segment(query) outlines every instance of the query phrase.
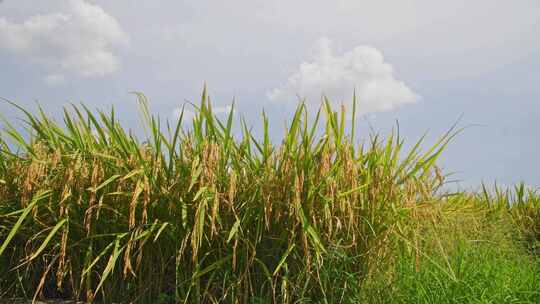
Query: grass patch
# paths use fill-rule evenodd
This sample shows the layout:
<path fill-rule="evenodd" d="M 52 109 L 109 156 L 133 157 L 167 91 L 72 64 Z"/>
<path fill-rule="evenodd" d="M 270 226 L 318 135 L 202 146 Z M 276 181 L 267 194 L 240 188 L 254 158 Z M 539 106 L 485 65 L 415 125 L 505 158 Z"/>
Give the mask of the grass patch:
<path fill-rule="evenodd" d="M 540 299 L 540 260 L 530 249 L 529 239 L 523 234 L 522 225 L 515 225 L 521 218 L 516 216 L 517 211 L 512 208 L 520 208 L 512 199 L 509 190 L 505 199 L 505 205 L 487 205 L 484 197 L 461 194 L 443 203 L 438 211 L 440 215 L 437 219 L 426 223 L 420 230 L 423 234 L 421 238 L 421 253 L 405 249 L 400 251 L 398 262 L 390 272 L 383 273 L 366 285 L 359 298 L 363 301 L 373 303 L 538 303 Z M 531 195 L 530 200 L 536 200 L 537 196 Z"/>
<path fill-rule="evenodd" d="M 376 286 L 371 285 L 372 290 L 366 291 L 366 295 L 359 298 L 370 303 L 538 303 L 540 299 L 540 263 L 525 254 L 506 249 L 499 249 L 496 244 L 469 244 L 464 244 L 446 260 L 440 257 L 432 256 L 435 262 L 446 266 L 442 268 L 431 265 L 424 265 L 417 271 L 414 259 L 409 256 L 402 257 L 395 270 L 395 276 L 391 285 L 383 284 Z M 451 270 L 451 275 L 447 274 Z"/>

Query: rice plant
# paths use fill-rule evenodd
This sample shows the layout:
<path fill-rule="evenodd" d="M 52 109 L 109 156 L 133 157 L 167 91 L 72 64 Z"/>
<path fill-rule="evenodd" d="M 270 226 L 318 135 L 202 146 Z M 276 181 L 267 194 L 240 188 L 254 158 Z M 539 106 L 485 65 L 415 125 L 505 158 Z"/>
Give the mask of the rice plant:
<path fill-rule="evenodd" d="M 185 128 L 183 112 L 175 122 L 164 121 L 151 114 L 146 97 L 136 93 L 147 135 L 142 140 L 121 126 L 114 111 L 93 111 L 81 104 L 65 108 L 62 123 L 56 122 L 39 109 L 36 114 L 12 103 L 23 115 L 23 130 L 4 120 L 0 143 L 0 297 L 65 298 L 88 301 L 154 303 L 158 298 L 179 303 L 294 303 L 312 301 L 327 303 L 347 303 L 374 274 L 396 263 L 397 253 L 404 246 L 421 256 L 419 225 L 440 198 L 437 192 L 445 180 L 435 163 L 458 130 L 454 126 L 427 150 L 422 151 L 423 137 L 406 153 L 398 129 L 384 139 L 376 134 L 367 134 L 365 144 L 358 144 L 353 123 L 348 134 L 345 109 L 336 112 L 326 98 L 312 118 L 304 103 L 299 104 L 281 142 L 271 143 L 268 118 L 262 113 L 263 135 L 257 139 L 244 120 L 240 121 L 241 134 L 233 134 L 234 107 L 224 121 L 214 115 L 205 89 L 189 128 Z M 351 114 L 355 122 L 356 101 Z"/>

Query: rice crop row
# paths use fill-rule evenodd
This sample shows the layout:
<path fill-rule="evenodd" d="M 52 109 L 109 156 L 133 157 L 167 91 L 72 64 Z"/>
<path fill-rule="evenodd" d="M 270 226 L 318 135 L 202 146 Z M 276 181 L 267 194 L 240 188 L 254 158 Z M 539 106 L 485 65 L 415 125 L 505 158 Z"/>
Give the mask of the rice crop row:
<path fill-rule="evenodd" d="M 405 246 L 419 261 L 422 255 L 421 223 L 436 216 L 435 208 L 441 200 L 439 190 L 446 179 L 435 163 L 446 146 L 459 131 L 454 126 L 428 149 L 423 150 L 423 137 L 406 152 L 398 129 L 385 138 L 372 133 L 364 144 L 356 144 L 354 124 L 347 128 L 346 110 L 335 111 L 327 99 L 311 118 L 304 104 L 300 102 L 280 144 L 271 142 L 268 118 L 262 113 L 263 134 L 257 139 L 244 120 L 240 121 L 240 134 L 233 134 L 234 106 L 226 119 L 220 120 L 214 115 L 205 89 L 189 128 L 185 128 L 184 114 L 175 122 L 163 121 L 150 114 L 148 102 L 142 93 L 137 95 L 146 135 L 142 140 L 120 125 L 115 112 L 93 111 L 82 105 L 65 108 L 62 124 L 50 118 L 40 109 L 35 114 L 13 103 L 23 113 L 23 129 L 4 119 L 0 142 L 0 297 L 49 298 L 79 299 L 84 301 L 156 303 L 293 303 L 310 300 L 326 303 L 347 302 L 365 281 L 395 264 L 400 250 Z M 518 194 L 518 203 L 508 209 L 522 225 L 523 236 L 538 240 L 538 205 L 519 203 L 526 195 Z M 352 118 L 353 122 L 357 104 L 353 101 Z M 493 198 L 487 195 L 483 200 L 491 202 Z"/>

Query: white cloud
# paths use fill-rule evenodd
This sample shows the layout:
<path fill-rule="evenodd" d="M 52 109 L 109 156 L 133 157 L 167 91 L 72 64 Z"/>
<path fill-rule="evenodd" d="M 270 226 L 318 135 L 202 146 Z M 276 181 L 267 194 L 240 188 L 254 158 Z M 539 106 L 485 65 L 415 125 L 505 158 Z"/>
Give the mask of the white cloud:
<path fill-rule="evenodd" d="M 48 84 L 59 84 L 66 74 L 71 74 L 83 77 L 98 77 L 110 74 L 118 70 L 120 66 L 118 58 L 114 52 L 117 47 L 125 46 L 128 42 L 128 36 L 122 29 L 117 21 L 100 7 L 81 0 L 70 0 L 63 3 L 63 11 L 53 13 L 33 15 L 19 23 L 0 17 L 0 49 L 28 59 L 32 63 L 39 63 L 52 73 L 43 80 Z"/>
<path fill-rule="evenodd" d="M 318 43 L 313 55 L 312 61 L 304 62 L 291 74 L 283 86 L 271 90 L 268 94 L 269 99 L 275 101 L 281 100 L 288 101 L 292 100 L 297 101 L 297 96 L 304 98 L 310 103 L 319 104 L 323 94 L 336 103 L 343 103 L 350 106 L 352 102 L 352 93 L 356 90 L 358 112 L 362 114 L 392 110 L 399 106 L 416 102 L 420 98 L 404 83 L 396 79 L 391 65 L 385 61 L 381 53 L 376 48 L 368 46 L 359 46 L 341 55 L 334 55 L 331 46 L 331 41 L 326 38 L 321 38 Z"/>
<path fill-rule="evenodd" d="M 194 111 L 190 110 L 185 106 L 184 108 L 180 107 L 175 108 L 172 112 L 172 118 L 175 119 L 179 119 L 181 115 L 183 109 L 183 123 L 189 124 L 195 116 L 196 114 Z M 212 107 L 212 112 L 216 115 L 220 116 L 221 115 L 227 115 L 229 114 L 232 107 L 231 105 L 228 105 L 224 106 Z"/>
<path fill-rule="evenodd" d="M 60 74 L 49 74 L 51 75 L 47 75 L 44 79 L 44 82 L 49 86 L 53 87 L 61 85 L 65 83 L 65 79 L 64 75 Z"/>
<path fill-rule="evenodd" d="M 232 106 L 231 105 L 227 105 L 225 106 L 217 107 L 213 107 L 212 109 L 213 113 L 218 115 L 223 114 L 229 114 L 232 108 Z"/>
<path fill-rule="evenodd" d="M 190 110 L 185 107 L 178 107 L 173 110 L 172 115 L 173 119 L 179 119 L 183 111 L 183 116 L 182 118 L 184 123 L 189 123 L 195 116 L 195 112 L 194 112 Z"/>

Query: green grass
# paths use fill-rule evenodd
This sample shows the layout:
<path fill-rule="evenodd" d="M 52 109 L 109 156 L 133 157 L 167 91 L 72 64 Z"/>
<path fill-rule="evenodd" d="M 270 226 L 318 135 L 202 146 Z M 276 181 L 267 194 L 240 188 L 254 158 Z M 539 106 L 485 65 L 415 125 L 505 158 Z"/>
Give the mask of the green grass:
<path fill-rule="evenodd" d="M 423 137 L 406 152 L 398 130 L 383 138 L 374 133 L 358 146 L 354 124 L 347 128 L 345 111 L 335 112 L 327 100 L 311 118 L 304 104 L 298 105 L 281 143 L 270 142 L 268 119 L 262 114 L 263 134 L 257 139 L 241 119 L 241 134 L 233 135 L 233 110 L 223 122 L 214 116 L 205 89 L 190 128 L 184 129 L 182 116 L 175 122 L 163 121 L 151 115 L 145 96 L 137 94 L 146 136 L 141 140 L 122 127 L 114 112 L 92 111 L 80 105 L 65 110 L 62 123 L 55 122 L 40 109 L 34 114 L 12 103 L 24 116 L 22 125 L 15 127 L 4 119 L 0 142 L 0 297 L 63 298 L 105 302 L 174 303 L 326 303 L 434 301 L 440 296 L 441 302 L 491 301 L 496 303 L 507 296 L 531 302 L 538 299 L 537 260 L 539 195 L 520 186 L 513 190 L 446 196 L 441 190 L 445 177 L 435 162 L 459 130 L 454 126 L 433 145 L 423 149 Z M 476 246 L 478 238 L 506 244 L 504 252 L 490 249 L 489 243 Z"/>
<path fill-rule="evenodd" d="M 495 243 L 487 244 L 463 244 L 459 250 L 451 254 L 448 261 L 435 256 L 434 262 L 444 265 L 448 262 L 448 266 L 442 269 L 428 264 L 423 266 L 417 271 L 415 267 L 415 261 L 409 257 L 403 257 L 395 268 L 396 273 L 391 285 L 385 285 L 381 278 L 381 286 L 372 286 L 372 290 L 365 292 L 370 296 L 364 296 L 364 300 L 373 303 L 536 303 L 540 302 L 540 263 L 528 256 L 506 249 L 500 250 Z M 452 275 L 448 275 L 448 270 L 451 270 Z"/>
<path fill-rule="evenodd" d="M 530 249 L 529 239 L 525 238 L 520 225 L 516 225 L 517 218 L 515 208 L 521 208 L 510 196 L 510 192 L 506 191 L 504 202 L 512 204 L 503 206 L 487 205 L 484 197 L 459 194 L 445 202 L 440 211 L 444 217 L 423 227 L 422 252 L 419 257 L 404 250 L 400 252 L 399 262 L 392 270 L 391 275 L 384 273 L 363 290 L 360 299 L 372 303 L 540 303 L 540 260 Z M 528 205 L 539 198 L 532 193 L 522 204 Z M 497 196 L 488 198 L 494 200 Z"/>

